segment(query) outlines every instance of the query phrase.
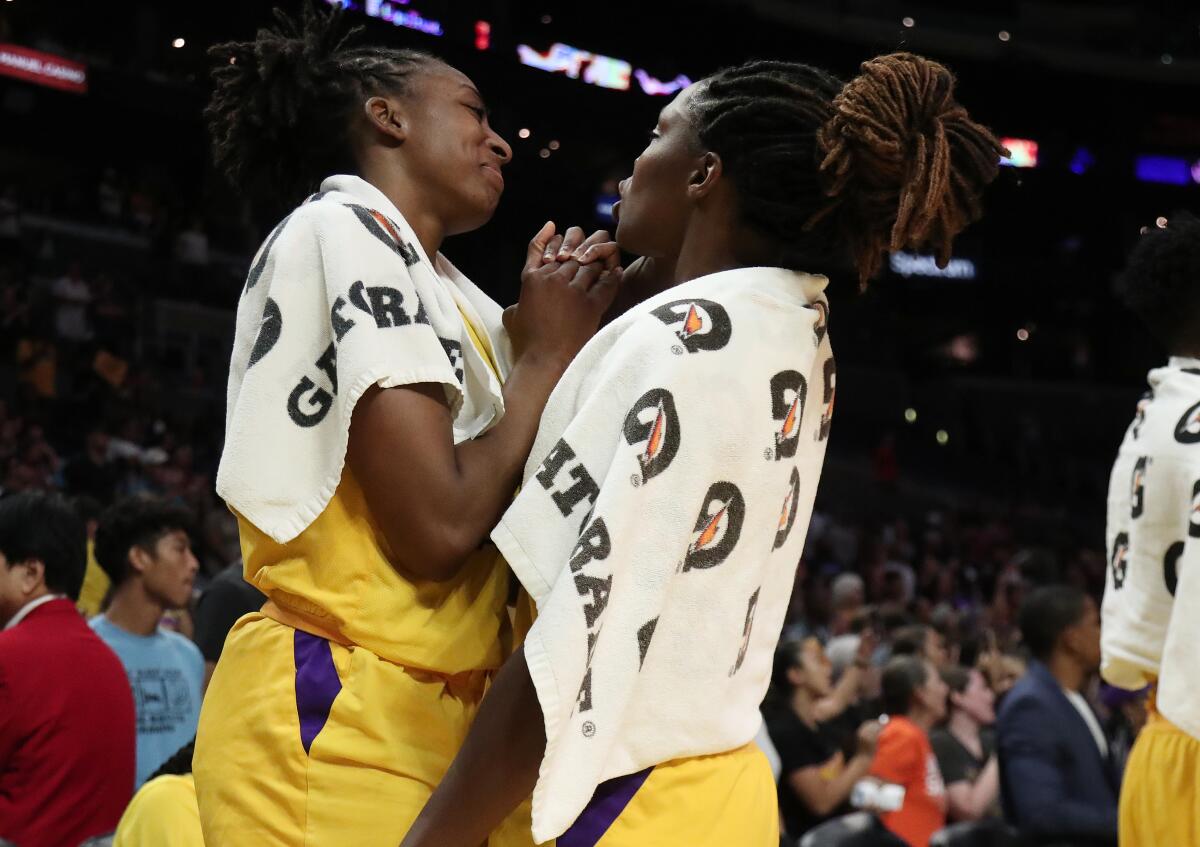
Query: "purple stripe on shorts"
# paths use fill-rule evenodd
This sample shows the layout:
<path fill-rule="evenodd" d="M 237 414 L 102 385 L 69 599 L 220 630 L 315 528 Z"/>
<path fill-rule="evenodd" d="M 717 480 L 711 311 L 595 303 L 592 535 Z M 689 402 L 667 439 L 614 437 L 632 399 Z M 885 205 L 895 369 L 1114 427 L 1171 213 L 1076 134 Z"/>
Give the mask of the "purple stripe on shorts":
<path fill-rule="evenodd" d="M 296 671 L 295 688 L 301 740 L 306 753 L 325 724 L 334 701 L 341 689 L 341 682 L 335 667 L 329 642 L 321 638 L 296 629 L 294 641 L 294 654 Z"/>
<path fill-rule="evenodd" d="M 651 773 L 652 767 L 636 773 L 611 779 L 597 786 L 592 798 L 576 820 L 556 841 L 557 847 L 594 847 L 616 820 Z"/>

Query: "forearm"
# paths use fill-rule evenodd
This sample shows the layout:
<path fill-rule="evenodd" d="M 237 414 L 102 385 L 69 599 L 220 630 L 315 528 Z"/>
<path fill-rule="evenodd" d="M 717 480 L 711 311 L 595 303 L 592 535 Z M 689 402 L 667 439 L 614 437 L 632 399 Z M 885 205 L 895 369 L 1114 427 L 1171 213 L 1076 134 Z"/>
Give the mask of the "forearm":
<path fill-rule="evenodd" d="M 479 847 L 487 837 L 534 789 L 546 744 L 543 716 L 522 650 L 518 650 L 502 668 L 484 700 L 466 740 L 449 769 L 402 843 L 402 847 Z"/>
<path fill-rule="evenodd" d="M 829 695 L 819 700 L 815 705 L 816 717 L 819 722 L 827 721 L 839 715 L 847 709 L 854 700 L 860 685 L 861 670 L 854 664 L 846 668 L 834 689 Z"/>
<path fill-rule="evenodd" d="M 543 360 L 527 355 L 518 360 L 504 386 L 505 412 L 500 421 L 487 432 L 455 447 L 455 461 L 457 469 L 454 503 L 448 514 L 482 544 L 511 502 L 532 447 L 546 401 L 565 369 L 565 364 Z"/>
<path fill-rule="evenodd" d="M 979 777 L 970 788 L 963 811 L 967 814 L 961 819 L 972 820 L 977 820 L 984 817 L 997 798 L 999 789 L 999 774 L 997 757 L 993 755 L 985 766 Z"/>

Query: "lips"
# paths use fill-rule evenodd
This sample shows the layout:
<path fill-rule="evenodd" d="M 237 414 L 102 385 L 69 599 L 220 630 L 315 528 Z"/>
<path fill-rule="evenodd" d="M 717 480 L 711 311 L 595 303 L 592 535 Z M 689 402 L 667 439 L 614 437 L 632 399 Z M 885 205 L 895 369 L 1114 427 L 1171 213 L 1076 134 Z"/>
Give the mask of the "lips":
<path fill-rule="evenodd" d="M 504 186 L 504 179 L 499 167 L 489 164 L 484 164 L 480 166 L 485 172 L 490 175 L 502 190 Z"/>

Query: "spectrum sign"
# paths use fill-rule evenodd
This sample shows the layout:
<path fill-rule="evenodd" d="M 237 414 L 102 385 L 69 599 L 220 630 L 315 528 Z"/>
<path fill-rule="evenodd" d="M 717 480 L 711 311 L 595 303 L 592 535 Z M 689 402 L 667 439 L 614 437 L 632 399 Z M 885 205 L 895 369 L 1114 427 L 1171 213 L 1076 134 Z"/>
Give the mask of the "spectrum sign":
<path fill-rule="evenodd" d="M 552 73 L 562 73 L 571 79 L 581 79 L 585 83 L 615 90 L 630 90 L 632 79 L 636 79 L 643 92 L 652 95 L 670 95 L 690 85 L 692 80 L 682 74 L 667 82 L 660 81 L 641 69 L 636 69 L 627 61 L 594 53 L 561 43 L 555 43 L 544 53 L 528 45 L 521 44 L 517 46 L 518 57 L 522 64 Z"/>

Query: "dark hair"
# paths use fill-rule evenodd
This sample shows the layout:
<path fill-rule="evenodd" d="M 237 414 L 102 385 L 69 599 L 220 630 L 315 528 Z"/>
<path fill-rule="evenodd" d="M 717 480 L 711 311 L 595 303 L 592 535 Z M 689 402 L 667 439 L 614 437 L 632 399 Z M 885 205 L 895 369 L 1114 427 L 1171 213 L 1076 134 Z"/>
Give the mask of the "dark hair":
<path fill-rule="evenodd" d="M 963 693 L 969 685 L 972 669 L 960 666 L 951 666 L 940 669 L 940 673 L 941 677 L 952 693 Z"/>
<path fill-rule="evenodd" d="M 0 500 L 0 552 L 7 560 L 10 567 L 17 563 L 35 560 L 42 561 L 45 570 L 44 581 L 51 591 L 64 594 L 73 601 L 77 600 L 84 580 L 87 560 L 87 538 L 84 524 L 61 495 L 38 492 L 25 492 Z"/>
<path fill-rule="evenodd" d="M 1082 620 L 1085 610 L 1086 594 L 1078 588 L 1066 585 L 1051 585 L 1038 588 L 1026 597 L 1019 614 L 1019 626 L 1023 640 L 1034 658 L 1043 661 L 1049 659 L 1062 633 Z"/>
<path fill-rule="evenodd" d="M 351 143 L 352 124 L 365 99 L 381 93 L 404 94 L 412 71 L 437 59 L 417 50 L 347 45 L 362 27 L 347 30 L 342 22 L 343 8 L 338 6 L 322 11 L 314 0 L 305 0 L 299 21 L 275 8 L 276 27 L 259 29 L 253 41 L 220 43 L 208 49 L 215 88 L 204 113 L 210 134 L 215 163 L 257 212 L 276 216 L 299 204 L 328 174 L 356 172 Z"/>
<path fill-rule="evenodd" d="M 178 750 L 159 767 L 147 780 L 167 775 L 184 775 L 192 773 L 195 742 L 194 738 Z"/>
<path fill-rule="evenodd" d="M 981 215 L 981 191 L 995 178 L 1003 148 L 989 130 L 971 120 L 953 96 L 955 78 L 943 65 L 909 53 L 894 53 L 864 62 L 859 76 L 845 84 L 823 71 L 803 64 L 780 61 L 756 61 L 720 71 L 707 79 L 693 101 L 694 120 L 701 142 L 718 155 L 738 190 L 742 220 L 776 245 L 782 266 L 807 270 L 812 262 L 850 259 L 863 284 L 878 271 L 884 252 L 909 247 L 935 249 L 940 266 L 948 263 L 953 237 Z"/>
<path fill-rule="evenodd" d="M 910 710 L 914 693 L 928 681 L 928 671 L 925 658 L 909 655 L 893 657 L 885 666 L 881 680 L 882 698 L 884 710 L 888 715 L 905 715 Z"/>
<path fill-rule="evenodd" d="M 800 654 L 805 643 L 791 638 L 790 641 L 782 641 L 775 649 L 775 660 L 770 668 L 770 691 L 776 699 L 786 699 L 793 689 L 792 680 L 787 678 L 787 673 L 794 667 L 800 667 Z"/>
<path fill-rule="evenodd" d="M 1166 227 L 1148 227 L 1129 257 L 1126 268 L 1116 281 L 1116 293 L 1123 303 L 1138 316 L 1159 341 L 1169 348 L 1173 348 L 1181 342 L 1195 339 L 1196 315 L 1200 305 L 1200 220 L 1190 213 L 1177 212 L 1169 218 Z"/>
<path fill-rule="evenodd" d="M 898 656 L 907 655 L 925 658 L 925 651 L 929 628 L 923 624 L 910 624 L 897 629 L 892 636 L 892 656 Z"/>
<path fill-rule="evenodd" d="M 111 506 L 101 514 L 95 536 L 94 551 L 97 561 L 116 587 L 125 581 L 130 574 L 129 553 L 132 548 L 137 547 L 150 551 L 164 535 L 177 530 L 189 530 L 192 524 L 191 516 L 185 509 L 161 499 L 148 497 L 132 497 Z"/>

